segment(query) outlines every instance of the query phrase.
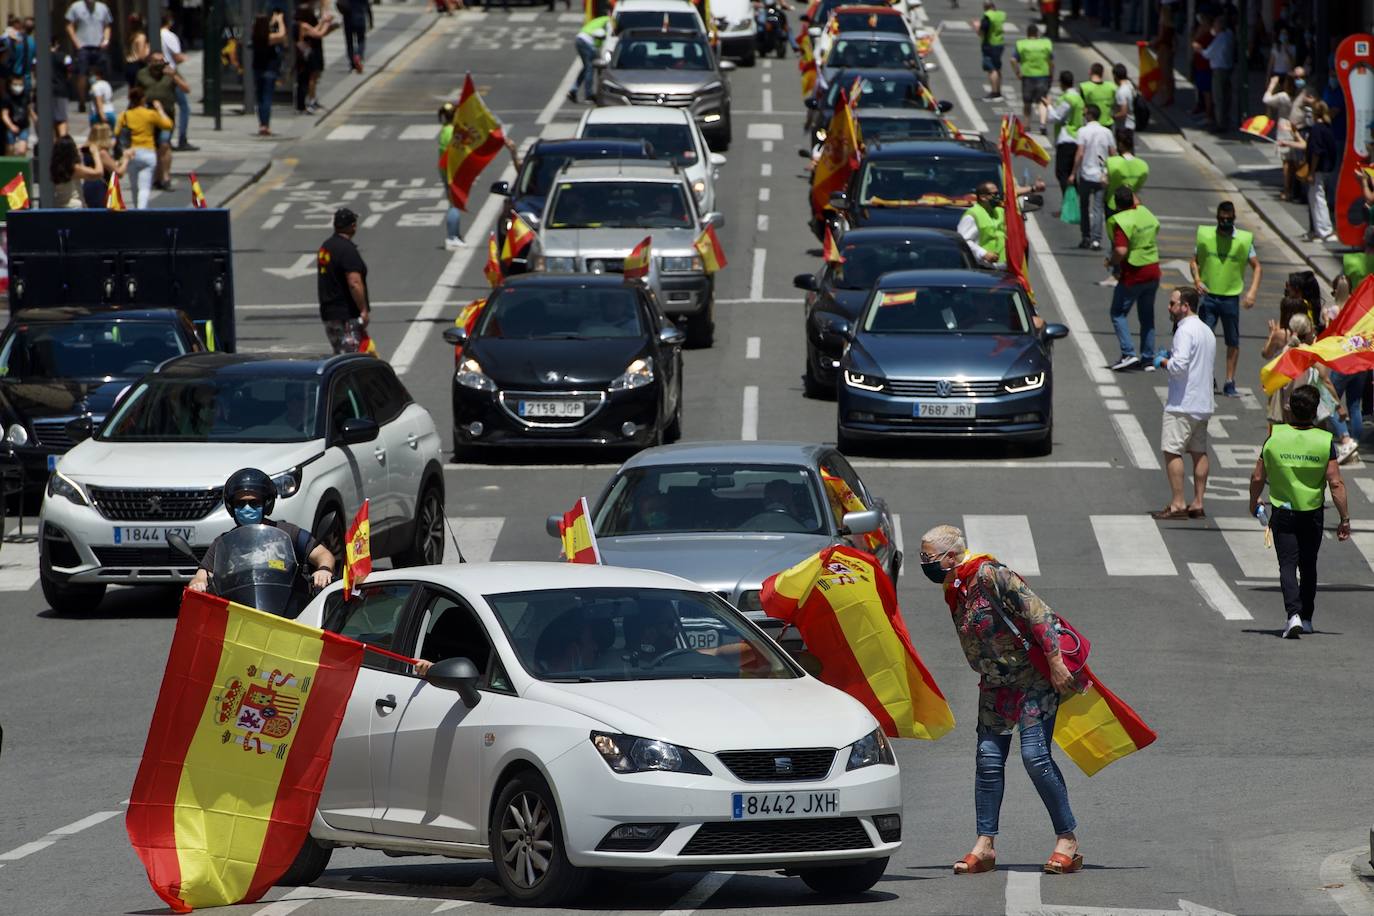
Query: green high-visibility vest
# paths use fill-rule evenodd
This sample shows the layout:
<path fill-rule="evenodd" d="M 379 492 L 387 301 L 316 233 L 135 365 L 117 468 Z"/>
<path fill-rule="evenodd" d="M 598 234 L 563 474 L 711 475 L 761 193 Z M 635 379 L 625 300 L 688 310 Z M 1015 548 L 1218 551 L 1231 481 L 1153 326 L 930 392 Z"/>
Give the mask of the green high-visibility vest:
<path fill-rule="evenodd" d="M 1219 296 L 1237 296 L 1242 292 L 1244 284 L 1244 268 L 1248 261 L 1253 241 L 1253 234 L 1236 228 L 1229 237 L 1219 233 L 1216 226 L 1198 226 L 1196 234 L 1196 251 L 1200 276 L 1209 293 Z"/>
<path fill-rule="evenodd" d="M 1069 106 L 1069 112 L 1062 128 L 1057 128 L 1053 142 L 1058 143 L 1058 129 L 1063 129 L 1070 137 L 1077 138 L 1079 128 L 1084 124 L 1084 108 L 1085 104 L 1082 96 L 1076 89 L 1070 88 L 1064 92 L 1062 98 Z"/>
<path fill-rule="evenodd" d="M 1272 505 L 1297 511 L 1309 511 L 1322 508 L 1324 501 L 1325 476 L 1331 453 L 1332 433 L 1318 428 L 1297 428 L 1287 424 L 1276 424 L 1261 451 L 1268 479 L 1270 501 Z"/>
<path fill-rule="evenodd" d="M 1020 69 L 1023 77 L 1045 77 L 1050 75 L 1053 52 L 1052 42 L 1046 38 L 1027 38 L 1016 41 L 1016 52 L 1020 62 Z"/>
<path fill-rule="evenodd" d="M 1110 125 L 1113 120 L 1112 115 L 1115 104 L 1115 87 L 1106 83 L 1097 83 L 1090 81 L 1080 83 L 1080 92 L 1086 104 L 1096 104 L 1099 109 L 1099 123 Z"/>
<path fill-rule="evenodd" d="M 1107 220 L 1108 233 L 1114 233 L 1115 228 L 1120 228 L 1127 237 L 1128 243 L 1127 263 L 1134 267 L 1140 267 L 1159 262 L 1157 236 L 1160 226 L 1156 217 L 1142 205 L 1118 212 Z"/>
<path fill-rule="evenodd" d="M 1004 42 L 1003 28 L 1006 18 L 1006 12 L 994 9 L 984 11 L 984 17 L 987 21 L 989 26 L 982 38 L 982 44 L 990 46 L 1003 46 Z"/>
<path fill-rule="evenodd" d="M 1149 170 L 1148 164 L 1143 160 L 1134 156 L 1130 158 L 1120 155 L 1109 157 L 1106 162 L 1107 174 L 1107 183 L 1105 195 L 1107 209 L 1114 209 L 1113 201 L 1116 189 L 1127 187 L 1137 194 L 1145 183 Z"/>
<path fill-rule="evenodd" d="M 1005 210 L 1001 207 L 997 207 L 994 213 L 990 213 L 980 204 L 976 204 L 966 209 L 965 213 L 971 215 L 979 231 L 979 245 L 985 250 L 994 254 L 998 261 L 1004 260 L 1006 233 Z"/>
<path fill-rule="evenodd" d="M 1374 254 L 1359 252 L 1344 255 L 1342 259 L 1343 267 L 1343 272 L 1348 278 L 1352 292 L 1365 278 L 1374 272 Z"/>

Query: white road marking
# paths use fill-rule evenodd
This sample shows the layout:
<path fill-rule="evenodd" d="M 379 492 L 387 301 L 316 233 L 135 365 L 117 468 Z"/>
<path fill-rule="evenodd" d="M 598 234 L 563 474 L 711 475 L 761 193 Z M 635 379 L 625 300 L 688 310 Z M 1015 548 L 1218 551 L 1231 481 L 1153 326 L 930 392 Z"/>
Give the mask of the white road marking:
<path fill-rule="evenodd" d="M 558 15 L 558 21 L 561 23 L 585 23 L 585 14 L 580 12 L 565 12 Z"/>
<path fill-rule="evenodd" d="M 760 171 L 760 176 L 766 178 L 772 176 L 772 163 L 766 163 L 761 164 Z"/>
<path fill-rule="evenodd" d="M 1356 531 L 1351 534 L 1351 542 L 1362 556 L 1369 567 L 1374 571 L 1374 532 L 1364 531 Z"/>
<path fill-rule="evenodd" d="M 758 200 L 761 202 L 768 202 L 771 197 L 771 190 L 767 187 L 760 187 L 758 191 Z"/>
<path fill-rule="evenodd" d="M 772 73 L 764 73 L 761 78 L 761 83 L 765 85 L 771 84 L 772 78 Z"/>
<path fill-rule="evenodd" d="M 1180 154 L 1184 152 L 1183 146 L 1174 137 L 1147 132 L 1138 133 L 1138 138 L 1145 149 L 1155 153 L 1176 153 Z"/>
<path fill-rule="evenodd" d="M 792 303 L 798 300 L 790 298 L 754 298 L 718 298 L 714 301 L 718 304 L 769 304 Z"/>
<path fill-rule="evenodd" d="M 1104 405 L 1108 411 L 1129 411 L 1129 405 L 1127 401 L 1123 399 L 1119 399 L 1109 398 L 1104 401 Z"/>
<path fill-rule="evenodd" d="M 1362 477 L 1353 477 L 1346 478 L 1355 483 L 1368 502 L 1374 505 L 1374 479 Z"/>
<path fill-rule="evenodd" d="M 54 839 L 46 839 L 28 842 L 5 853 L 0 853 L 0 861 L 16 861 L 54 845 L 58 841 Z"/>
<path fill-rule="evenodd" d="M 1230 415 L 1214 415 L 1208 418 L 1208 437 L 1225 439 L 1230 438 L 1229 432 L 1224 425 L 1224 421 L 1236 421 L 1237 417 Z"/>
<path fill-rule="evenodd" d="M 1115 576 L 1166 576 L 1177 575 L 1177 570 L 1173 563 L 1159 527 L 1148 515 L 1091 515 L 1090 520 L 1107 574 Z"/>
<path fill-rule="evenodd" d="M 1201 563 L 1187 563 L 1193 586 L 1210 607 L 1227 620 L 1253 620 L 1252 616 L 1243 604 L 1231 590 L 1223 578 L 1212 565 Z"/>
<path fill-rule="evenodd" d="M 772 153 L 774 148 L 774 140 L 764 140 L 761 144 L 761 151 L 764 153 Z"/>
<path fill-rule="evenodd" d="M 38 583 L 38 547 L 35 535 L 34 541 L 7 541 L 0 551 L 0 592 L 27 591 Z"/>
<path fill-rule="evenodd" d="M 770 219 L 769 215 L 760 213 L 756 217 L 756 231 L 761 232 L 765 232 L 769 231 Z"/>
<path fill-rule="evenodd" d="M 746 359 L 760 359 L 761 338 L 756 336 L 749 336 L 746 341 Z"/>
<path fill-rule="evenodd" d="M 758 437 L 759 399 L 759 387 L 751 385 L 743 388 L 743 396 L 741 434 L 740 438 L 744 441 L 756 441 Z"/>
<path fill-rule="evenodd" d="M 1258 410 L 1267 408 L 1267 395 L 1265 408 L 1262 408 L 1255 394 L 1254 389 L 1246 387 L 1242 388 L 1238 386 L 1237 391 L 1241 403 L 1245 408 L 1250 409 Z"/>
<path fill-rule="evenodd" d="M 539 14 L 531 11 L 523 11 L 521 12 L 511 12 L 506 19 L 510 22 L 535 22 Z"/>
<path fill-rule="evenodd" d="M 1365 880 L 1352 867 L 1356 860 L 1362 861 L 1368 858 L 1370 851 L 1367 845 L 1348 849 L 1331 854 L 1324 859 L 1319 871 L 1319 881 L 1345 916 L 1374 916 L 1374 901 L 1363 888 Z"/>
<path fill-rule="evenodd" d="M 771 88 L 766 88 L 762 90 L 762 110 L 766 113 L 773 113 L 773 94 Z"/>
<path fill-rule="evenodd" d="M 470 517 L 450 516 L 448 520 L 457 538 L 463 557 L 469 562 L 490 562 L 495 547 L 505 523 L 505 517 Z M 445 550 L 445 564 L 456 564 L 458 560 L 458 551 Z"/>
<path fill-rule="evenodd" d="M 1117 385 L 1098 385 L 1098 391 L 1099 395 L 1105 398 L 1120 398 L 1124 397 L 1123 389 Z"/>
<path fill-rule="evenodd" d="M 966 538 L 973 551 L 989 553 L 1024 576 L 1039 576 L 1041 572 L 1028 517 L 1024 515 L 965 515 L 963 519 Z"/>
<path fill-rule="evenodd" d="M 903 534 L 901 516 L 896 513 L 892 513 L 892 522 L 895 546 L 897 551 L 905 556 Z"/>
<path fill-rule="evenodd" d="M 335 128 L 324 138 L 329 141 L 360 141 L 366 138 L 374 129 L 374 125 L 362 124 L 344 124 Z"/>
<path fill-rule="evenodd" d="M 671 908 L 662 912 L 659 916 L 690 916 L 734 876 L 734 872 L 709 872 L 704 875 L 681 897 L 676 901 Z"/>
<path fill-rule="evenodd" d="M 1005 895 L 1005 913 L 1009 916 L 1102 916 L 1230 916 L 1216 910 L 1181 899 L 1177 900 L 1177 908 L 1170 910 L 1135 908 L 1112 906 L 1107 907 L 1059 904 L 1046 906 L 1042 903 L 1040 888 L 1041 873 L 1037 871 L 1008 871 Z"/>
<path fill-rule="evenodd" d="M 941 68 L 949 74 L 949 81 L 959 106 L 959 120 L 967 120 L 974 129 L 985 133 L 988 129 L 986 123 L 968 92 L 951 59 L 943 41 L 936 40 L 933 49 Z M 960 20 L 947 20 L 944 24 L 946 28 L 950 28 L 952 23 Z"/>
<path fill-rule="evenodd" d="M 580 70 L 580 59 L 574 59 L 568 68 L 563 77 L 558 83 L 553 95 L 536 118 L 535 123 L 539 125 L 548 125 L 562 106 L 566 96 L 566 90 L 562 87 L 570 85 Z"/>
<path fill-rule="evenodd" d="M 1082 312 L 1051 248 L 1038 224 L 1036 216 L 1032 216 L 1026 223 L 1028 241 L 1059 309 L 1060 317 L 1071 330 L 1070 341 L 1078 354 L 1090 379 L 1097 385 L 1114 385 L 1118 382 L 1115 373 L 1106 368 L 1106 360 Z"/>
<path fill-rule="evenodd" d="M 426 123 L 407 125 L 400 133 L 398 139 L 405 141 L 428 140 L 433 141 L 437 139 L 438 131 L 435 125 Z"/>
<path fill-rule="evenodd" d="M 1250 578 L 1277 578 L 1278 566 L 1276 554 L 1273 548 L 1264 546 L 1264 530 L 1255 518 L 1239 517 L 1214 517 L 1214 521 L 1235 558 L 1243 576 Z"/>
<path fill-rule="evenodd" d="M 762 248 L 755 248 L 751 276 L 749 298 L 753 301 L 759 301 L 763 294 L 766 259 L 766 250 Z"/>
<path fill-rule="evenodd" d="M 751 140 L 784 140 L 783 126 L 778 123 L 752 123 L 747 126 L 746 137 Z"/>
<path fill-rule="evenodd" d="M 1110 419 L 1122 444 L 1135 467 L 1145 469 L 1160 469 L 1159 461 L 1137 418 L 1132 413 L 1111 413 Z"/>
<path fill-rule="evenodd" d="M 438 905 L 430 913 L 437 913 L 454 910 L 471 904 L 474 901 L 448 901 Z"/>
<path fill-rule="evenodd" d="M 49 836 L 69 836 L 99 824 L 105 821 L 122 815 L 124 811 L 105 811 L 95 813 L 63 827 L 58 828 L 50 832 Z"/>

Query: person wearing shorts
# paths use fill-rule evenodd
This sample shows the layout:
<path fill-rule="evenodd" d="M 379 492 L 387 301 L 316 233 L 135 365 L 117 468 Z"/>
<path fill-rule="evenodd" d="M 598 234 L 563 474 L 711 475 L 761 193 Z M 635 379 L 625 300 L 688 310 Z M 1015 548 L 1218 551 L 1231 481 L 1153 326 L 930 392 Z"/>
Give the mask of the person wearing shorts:
<path fill-rule="evenodd" d="M 109 8 L 102 0 L 77 0 L 69 6 L 65 15 L 67 36 L 76 54 L 77 97 L 80 101 L 80 110 L 84 113 L 87 94 L 86 76 L 91 66 L 105 66 L 108 62 L 108 50 L 112 32 L 113 18 Z"/>
<path fill-rule="evenodd" d="M 1171 353 L 1155 357 L 1156 367 L 1168 373 L 1168 392 L 1162 420 L 1161 447 L 1171 494 L 1169 502 L 1163 509 L 1150 513 L 1156 519 L 1196 519 L 1206 517 L 1203 503 L 1209 471 L 1208 448 L 1208 423 L 1216 407 L 1212 389 L 1216 344 L 1214 334 L 1197 318 L 1198 292 L 1192 287 L 1176 287 L 1169 298 L 1168 310 L 1175 323 Z M 1186 503 L 1184 493 L 1184 466 L 1182 456 L 1186 453 L 1191 457 L 1193 466 L 1193 500 Z"/>
<path fill-rule="evenodd" d="M 985 101 L 1001 100 L 1001 73 L 1006 13 L 997 9 L 994 0 L 985 0 L 983 17 L 972 25 L 980 39 L 982 58 L 982 70 L 988 75 L 989 93 L 983 97 Z"/>
<path fill-rule="evenodd" d="M 1227 397 L 1240 397 L 1235 382 L 1239 353 L 1239 321 L 1241 308 L 1250 309 L 1255 304 L 1262 271 L 1253 243 L 1253 234 L 1235 227 L 1236 213 L 1232 201 L 1221 201 L 1216 209 L 1216 226 L 1201 226 L 1197 228 L 1195 251 L 1191 266 L 1195 286 L 1201 297 L 1199 319 L 1213 331 L 1220 320 L 1226 349 L 1226 378 L 1221 392 Z M 1248 288 L 1244 285 L 1244 272 L 1247 262 L 1251 269 L 1251 279 Z"/>
<path fill-rule="evenodd" d="M 1027 26 L 1026 38 L 1017 41 L 1014 47 L 1012 61 L 1014 70 L 1021 79 L 1023 102 L 1023 117 L 1029 126 L 1031 116 L 1031 109 L 1049 96 L 1051 75 L 1053 71 L 1054 59 L 1052 42 L 1047 38 L 1041 38 L 1037 24 Z M 1040 126 L 1044 127 L 1044 117 Z"/>

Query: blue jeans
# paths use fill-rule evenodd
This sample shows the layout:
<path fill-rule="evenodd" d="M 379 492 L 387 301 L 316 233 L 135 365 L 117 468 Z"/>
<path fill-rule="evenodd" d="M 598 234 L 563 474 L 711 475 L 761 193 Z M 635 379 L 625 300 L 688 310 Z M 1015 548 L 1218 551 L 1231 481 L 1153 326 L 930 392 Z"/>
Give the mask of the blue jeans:
<path fill-rule="evenodd" d="M 1239 348 L 1239 322 L 1240 312 L 1239 295 L 1223 296 L 1206 293 L 1201 298 L 1198 315 L 1210 329 L 1214 329 L 1219 319 L 1222 325 L 1224 341 L 1228 348 Z"/>
<path fill-rule="evenodd" d="M 344 31 L 346 46 L 346 50 L 350 63 L 355 55 L 361 60 L 365 57 L 366 32 L 367 28 L 367 11 L 360 1 L 350 5 L 349 13 L 344 18 Z"/>
<path fill-rule="evenodd" d="M 446 237 L 449 239 L 457 239 L 461 238 L 460 224 L 461 212 L 457 207 L 450 204 L 447 212 L 445 221 L 446 229 Z"/>
<path fill-rule="evenodd" d="M 175 90 L 175 95 L 177 110 L 176 126 L 178 134 L 178 145 L 187 145 L 187 133 L 190 117 L 189 95 L 178 87 Z"/>
<path fill-rule="evenodd" d="M 1056 836 L 1072 832 L 1076 827 L 1062 773 L 1052 757 L 1050 748 L 1055 718 L 1050 717 L 1042 723 L 1020 730 L 1020 746 L 1023 763 L 1051 818 Z M 1000 810 L 1005 786 L 1005 766 L 1012 738 L 1010 734 L 1001 735 L 979 729 L 977 735 L 975 792 L 976 828 L 979 836 L 997 836 Z"/>
<path fill-rule="evenodd" d="M 261 127 L 270 127 L 272 102 L 278 75 L 277 71 L 270 70 L 255 72 L 255 91 L 258 119 Z"/>
<path fill-rule="evenodd" d="M 1140 334 L 1141 351 L 1139 355 L 1143 362 L 1152 362 L 1155 353 L 1154 303 L 1159 287 L 1159 281 L 1132 285 L 1118 284 L 1114 289 L 1110 312 L 1111 319 L 1123 356 L 1136 355 L 1130 336 L 1127 317 L 1133 305 L 1138 305 L 1137 311 Z"/>
<path fill-rule="evenodd" d="M 1350 417 L 1348 423 L 1349 435 L 1358 442 L 1363 436 L 1362 401 L 1364 392 L 1368 379 L 1368 372 L 1364 371 L 1348 374 L 1332 371 L 1331 380 L 1339 397 L 1343 399 L 1347 405 Z"/>
<path fill-rule="evenodd" d="M 593 63 L 599 50 L 593 41 L 585 40 L 579 37 L 575 42 L 575 47 L 582 63 L 582 69 L 569 92 L 575 97 L 580 87 L 584 100 L 591 98 L 594 90 L 594 80 L 595 70 Z"/>

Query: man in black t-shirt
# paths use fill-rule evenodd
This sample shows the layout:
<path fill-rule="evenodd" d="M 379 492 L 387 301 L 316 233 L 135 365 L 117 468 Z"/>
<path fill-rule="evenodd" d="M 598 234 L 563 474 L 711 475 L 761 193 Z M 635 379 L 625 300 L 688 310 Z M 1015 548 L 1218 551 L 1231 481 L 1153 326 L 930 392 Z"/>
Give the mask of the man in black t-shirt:
<path fill-rule="evenodd" d="M 317 254 L 317 289 L 321 318 L 334 353 L 358 352 L 370 315 L 366 281 L 367 267 L 352 239 L 357 229 L 358 216 L 348 208 L 341 208 L 334 213 L 333 222 L 335 233 L 322 244 Z"/>

